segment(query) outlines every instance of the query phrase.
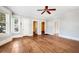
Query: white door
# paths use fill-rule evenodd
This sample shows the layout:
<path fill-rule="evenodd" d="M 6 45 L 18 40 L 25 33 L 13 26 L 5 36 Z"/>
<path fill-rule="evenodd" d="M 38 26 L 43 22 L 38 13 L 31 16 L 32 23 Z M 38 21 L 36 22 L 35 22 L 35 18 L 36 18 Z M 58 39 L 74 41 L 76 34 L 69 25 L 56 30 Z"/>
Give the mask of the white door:
<path fill-rule="evenodd" d="M 32 21 L 31 21 L 28 19 L 24 19 L 26 18 L 22 19 L 22 31 L 23 35 L 27 36 L 31 36 L 32 34 Z"/>

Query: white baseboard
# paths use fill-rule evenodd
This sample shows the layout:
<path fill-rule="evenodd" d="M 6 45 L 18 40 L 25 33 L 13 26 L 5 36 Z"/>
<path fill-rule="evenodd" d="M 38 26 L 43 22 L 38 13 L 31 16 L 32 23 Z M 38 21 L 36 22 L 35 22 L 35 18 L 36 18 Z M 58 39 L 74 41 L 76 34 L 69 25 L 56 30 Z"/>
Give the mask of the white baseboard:
<path fill-rule="evenodd" d="M 12 38 L 7 38 L 9 39 L 6 39 L 0 42 L 0 46 L 1 46 L 13 40 Z"/>
<path fill-rule="evenodd" d="M 68 36 L 62 35 L 59 34 L 60 37 L 66 38 L 74 40 L 79 41 L 79 38 L 72 37 Z"/>
<path fill-rule="evenodd" d="M 32 34 L 27 35 L 25 34 L 17 34 L 19 35 L 14 35 L 9 37 L 4 40 L 0 41 L 0 46 L 1 46 L 13 40 L 13 38 L 16 38 L 26 36 L 32 36 Z M 3 35 L 3 37 L 4 37 L 4 36 Z"/>

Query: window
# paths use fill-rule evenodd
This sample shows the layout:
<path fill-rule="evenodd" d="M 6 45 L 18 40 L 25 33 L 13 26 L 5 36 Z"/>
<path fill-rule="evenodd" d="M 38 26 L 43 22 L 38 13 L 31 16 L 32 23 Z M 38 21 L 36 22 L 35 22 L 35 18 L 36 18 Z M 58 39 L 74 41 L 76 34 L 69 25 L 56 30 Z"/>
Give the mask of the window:
<path fill-rule="evenodd" d="M 6 18 L 5 14 L 0 12 L 0 33 L 5 33 L 6 29 Z"/>
<path fill-rule="evenodd" d="M 20 29 L 19 30 L 20 25 L 18 17 L 14 16 L 12 16 L 12 29 L 13 31 L 11 32 L 15 33 L 19 33 Z"/>
<path fill-rule="evenodd" d="M 14 28 L 15 32 L 18 32 L 19 31 L 18 26 L 18 21 L 17 17 L 14 21 Z"/>

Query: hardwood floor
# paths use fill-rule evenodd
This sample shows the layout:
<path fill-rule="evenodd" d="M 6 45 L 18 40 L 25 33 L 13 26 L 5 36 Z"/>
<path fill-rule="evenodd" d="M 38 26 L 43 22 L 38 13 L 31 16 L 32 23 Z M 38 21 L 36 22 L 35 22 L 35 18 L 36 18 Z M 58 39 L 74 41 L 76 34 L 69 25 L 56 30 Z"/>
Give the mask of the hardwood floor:
<path fill-rule="evenodd" d="M 0 52 L 3 53 L 79 53 L 79 41 L 70 40 L 68 39 L 55 36 L 47 35 L 40 35 L 42 36 L 29 37 L 25 36 L 27 37 L 18 38 L 14 38 L 13 41 L 10 42 L 0 47 Z"/>

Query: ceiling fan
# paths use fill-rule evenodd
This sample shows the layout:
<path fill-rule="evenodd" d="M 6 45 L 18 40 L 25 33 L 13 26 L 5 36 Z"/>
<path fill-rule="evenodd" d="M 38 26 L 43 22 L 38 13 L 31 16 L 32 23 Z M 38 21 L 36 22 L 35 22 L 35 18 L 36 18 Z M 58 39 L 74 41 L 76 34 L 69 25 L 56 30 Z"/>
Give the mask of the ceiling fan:
<path fill-rule="evenodd" d="M 39 9 L 36 11 L 43 11 L 41 14 L 41 15 L 46 12 L 49 14 L 51 14 L 50 10 L 51 11 L 55 11 L 57 9 L 49 9 L 48 6 L 44 6 L 46 7 L 43 9 Z"/>

